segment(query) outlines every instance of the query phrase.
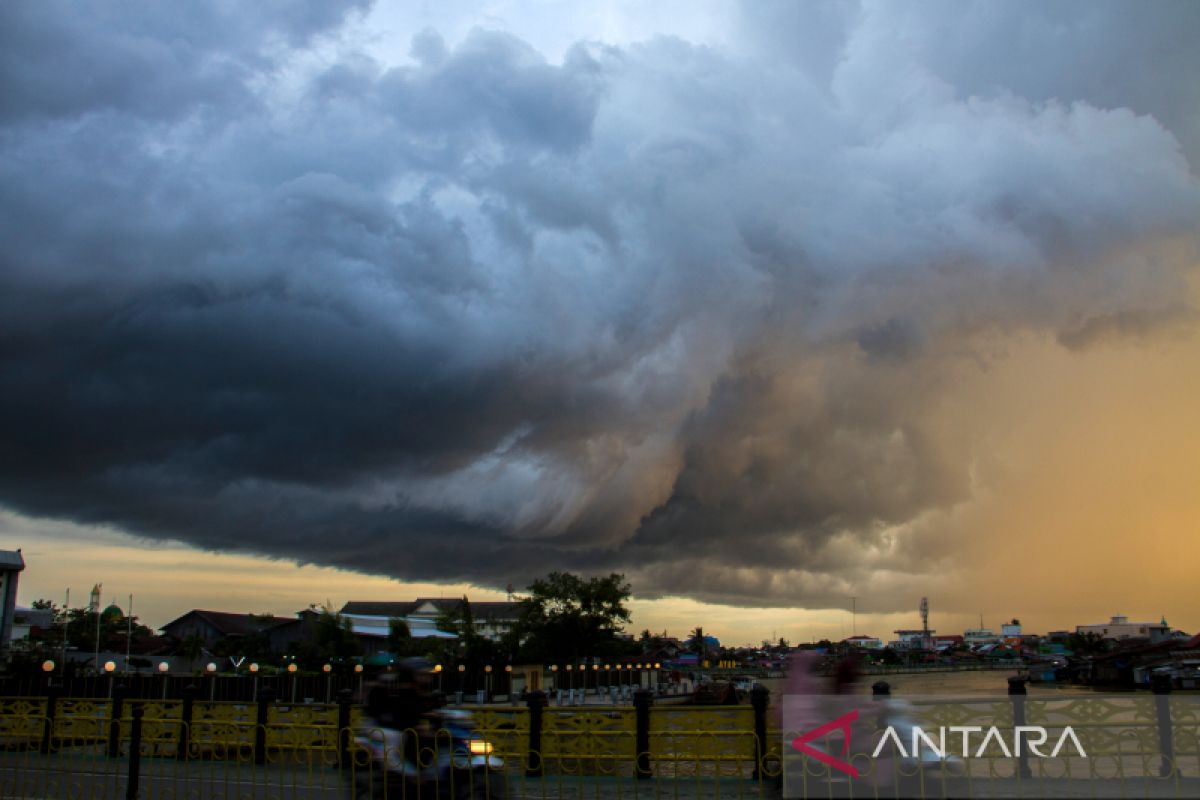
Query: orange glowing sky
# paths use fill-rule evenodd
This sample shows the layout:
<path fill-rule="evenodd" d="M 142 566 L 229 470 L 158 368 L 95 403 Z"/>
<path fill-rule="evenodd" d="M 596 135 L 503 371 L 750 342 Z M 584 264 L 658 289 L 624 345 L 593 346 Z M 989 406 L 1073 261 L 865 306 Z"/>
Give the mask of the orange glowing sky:
<path fill-rule="evenodd" d="M 1150 341 L 1122 341 L 1076 353 L 1044 340 L 1008 341 L 1008 354 L 954 392 L 945 409 L 947 426 L 986 424 L 990 432 L 975 464 L 976 496 L 918 533 L 941 566 L 922 591 L 931 598 L 933 628 L 953 633 L 984 620 L 990 627 L 1015 616 L 1034 632 L 1105 620 L 1112 614 L 1155 620 L 1165 614 L 1171 624 L 1192 633 L 1200 628 L 1195 572 L 1200 556 L 1200 414 L 1200 335 L 1186 330 Z M 46 596 L 60 602 L 68 586 L 74 602 L 83 603 L 93 583 L 103 581 L 105 597 L 124 605 L 132 592 L 139 616 L 156 626 L 193 607 L 288 614 L 313 603 L 468 595 L 477 599 L 503 599 L 501 593 L 464 585 L 417 584 L 247 555 L 207 553 L 179 544 L 142 541 L 121 533 L 5 514 L 0 520 L 6 547 L 23 547 L 28 566 L 20 581 L 20 603 Z M 850 635 L 849 599 L 844 609 L 743 608 L 701 603 L 681 597 L 637 600 L 635 587 L 632 627 L 683 635 L 698 624 L 724 641 L 751 642 L 777 635 L 796 641 Z M 882 571 L 877 585 L 857 586 L 857 632 L 886 636 L 895 628 L 915 626 L 918 594 L 911 595 L 912 613 L 876 614 L 870 609 L 894 583 Z"/>

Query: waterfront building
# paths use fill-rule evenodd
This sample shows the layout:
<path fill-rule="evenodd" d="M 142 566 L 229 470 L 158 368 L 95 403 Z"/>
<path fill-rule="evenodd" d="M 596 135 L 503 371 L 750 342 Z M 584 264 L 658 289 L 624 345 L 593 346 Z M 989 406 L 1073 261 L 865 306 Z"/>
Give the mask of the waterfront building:
<path fill-rule="evenodd" d="M 1147 638 L 1152 644 L 1169 639 L 1171 635 L 1171 629 L 1164 617 L 1160 622 L 1131 622 L 1125 615 L 1113 615 L 1109 622 L 1087 625 L 1076 626 L 1076 633 L 1081 634 L 1094 633 L 1104 638 L 1117 641 L 1132 638 Z"/>
<path fill-rule="evenodd" d="M 978 628 L 964 630 L 963 639 L 964 643 L 968 646 L 974 648 L 982 645 L 999 643 L 1000 639 L 993 630 L 985 628 Z"/>
<path fill-rule="evenodd" d="M 903 629 L 894 631 L 898 639 L 889 642 L 889 646 L 895 650 L 932 649 L 935 631 L 918 629 Z"/>
<path fill-rule="evenodd" d="M 883 641 L 879 638 L 865 635 L 856 635 L 843 640 L 844 643 L 854 648 L 874 650 L 882 649 L 884 645 Z"/>

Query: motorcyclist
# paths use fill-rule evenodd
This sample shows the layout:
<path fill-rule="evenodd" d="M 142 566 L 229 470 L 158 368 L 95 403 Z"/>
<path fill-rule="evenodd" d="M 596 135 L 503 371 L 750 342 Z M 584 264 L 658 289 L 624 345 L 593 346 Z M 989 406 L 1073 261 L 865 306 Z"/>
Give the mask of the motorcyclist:
<path fill-rule="evenodd" d="M 409 764 L 420 765 L 421 740 L 429 738 L 429 714 L 437 705 L 431 686 L 432 666 L 426 659 L 413 658 L 404 660 L 394 671 L 384 674 L 369 690 L 366 699 L 364 726 L 367 730 L 379 729 L 384 740 L 388 742 L 400 740 L 400 754 Z M 396 732 L 389 736 L 385 731 Z"/>

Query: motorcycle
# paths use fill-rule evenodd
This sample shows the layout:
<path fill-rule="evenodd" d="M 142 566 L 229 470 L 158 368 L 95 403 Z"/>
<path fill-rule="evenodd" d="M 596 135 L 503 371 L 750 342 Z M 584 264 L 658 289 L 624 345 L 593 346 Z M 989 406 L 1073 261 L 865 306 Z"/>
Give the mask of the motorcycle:
<path fill-rule="evenodd" d="M 359 750 L 352 770 L 353 796 L 362 800 L 436 798 L 440 800 L 503 800 L 507 794 L 503 760 L 493 754 L 494 746 L 475 731 L 470 711 L 444 710 L 427 718 L 418 729 L 399 730 L 367 724 L 354 736 Z"/>

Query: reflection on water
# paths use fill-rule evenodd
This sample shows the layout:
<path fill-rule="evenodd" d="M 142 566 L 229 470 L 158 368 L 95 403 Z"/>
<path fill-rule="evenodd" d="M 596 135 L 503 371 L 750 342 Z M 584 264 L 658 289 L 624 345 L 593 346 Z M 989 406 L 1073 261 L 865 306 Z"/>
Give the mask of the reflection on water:
<path fill-rule="evenodd" d="M 855 684 L 853 693 L 870 695 L 872 683 L 882 680 L 890 685 L 892 694 L 898 696 L 992 696 L 1006 694 L 1008 689 L 1007 679 L 1018 674 L 1018 670 L 1003 670 L 919 673 L 902 673 L 883 676 L 864 676 Z M 1061 695 L 1065 693 L 1089 693 L 1102 690 L 1086 686 L 1066 684 L 1039 684 L 1031 683 L 1026 686 L 1030 695 Z M 770 690 L 772 698 L 785 694 L 785 679 L 761 679 L 761 683 Z M 832 679 L 818 679 L 828 681 L 832 687 Z M 831 691 L 823 686 L 822 691 Z"/>

